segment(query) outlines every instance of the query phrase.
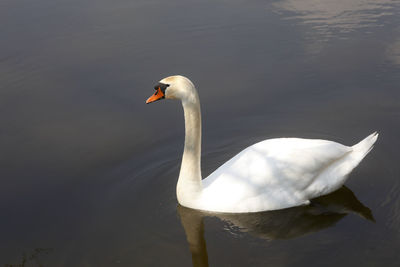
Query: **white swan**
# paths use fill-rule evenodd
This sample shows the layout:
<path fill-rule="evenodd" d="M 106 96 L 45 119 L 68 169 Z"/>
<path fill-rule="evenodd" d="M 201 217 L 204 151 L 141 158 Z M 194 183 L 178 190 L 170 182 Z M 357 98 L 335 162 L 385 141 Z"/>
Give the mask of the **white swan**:
<path fill-rule="evenodd" d="M 341 187 L 344 183 L 349 173 L 353 170 L 372 148 L 378 137 L 378 133 L 373 133 L 357 144 L 350 147 L 331 141 L 295 138 L 281 138 L 265 140 L 248 147 L 222 165 L 206 178 L 202 180 L 200 164 L 201 154 L 201 117 L 199 97 L 194 85 L 188 78 L 178 75 L 164 78 L 155 86 L 156 92 L 145 103 L 150 103 L 164 98 L 171 99 L 181 99 L 183 107 L 185 122 L 185 143 L 181 166 L 176 190 L 178 202 L 183 206 L 195 209 L 218 212 L 236 213 L 255 212 L 280 209 L 308 204 L 310 199 L 329 193 Z"/>

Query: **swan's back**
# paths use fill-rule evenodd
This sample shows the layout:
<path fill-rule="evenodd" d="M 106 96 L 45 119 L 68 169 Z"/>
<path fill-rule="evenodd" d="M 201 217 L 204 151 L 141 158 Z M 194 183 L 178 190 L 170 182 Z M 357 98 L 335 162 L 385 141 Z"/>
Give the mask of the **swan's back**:
<path fill-rule="evenodd" d="M 324 140 L 293 138 L 280 138 L 266 140 L 253 145 L 245 149 L 221 166 L 209 176 L 203 180 L 203 190 L 201 200 L 201 209 L 224 212 L 251 212 L 280 209 L 305 204 L 312 198 L 332 192 L 342 186 L 347 176 L 369 151 L 378 136 L 374 133 L 358 144 L 352 147 L 345 146 L 335 142 Z"/>

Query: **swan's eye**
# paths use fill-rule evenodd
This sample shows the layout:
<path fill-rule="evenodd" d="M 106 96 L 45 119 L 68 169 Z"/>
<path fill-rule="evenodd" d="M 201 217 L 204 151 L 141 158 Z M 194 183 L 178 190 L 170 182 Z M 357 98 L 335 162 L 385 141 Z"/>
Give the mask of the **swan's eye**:
<path fill-rule="evenodd" d="M 159 83 L 158 84 L 154 86 L 154 88 L 156 91 L 159 90 L 164 94 L 165 94 L 165 92 L 167 88 L 167 87 L 171 86 L 169 84 Z"/>

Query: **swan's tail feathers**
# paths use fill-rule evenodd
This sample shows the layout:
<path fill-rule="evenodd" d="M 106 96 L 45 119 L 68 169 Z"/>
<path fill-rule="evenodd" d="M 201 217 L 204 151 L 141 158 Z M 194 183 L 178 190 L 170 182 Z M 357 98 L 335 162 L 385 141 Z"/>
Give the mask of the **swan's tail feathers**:
<path fill-rule="evenodd" d="M 364 139 L 352 147 L 353 151 L 352 155 L 360 161 L 373 149 L 373 146 L 377 139 L 379 134 L 376 132 L 374 132 L 374 133 L 368 136 Z"/>
<path fill-rule="evenodd" d="M 327 168 L 316 177 L 314 184 L 308 188 L 313 190 L 317 187 L 320 192 L 320 188 L 324 188 L 328 184 L 333 186 L 328 187 L 324 193 L 329 193 L 339 188 L 343 185 L 351 171 L 357 166 L 368 153 L 372 150 L 373 146 L 377 139 L 379 133 L 375 132 L 368 136 L 357 144 L 351 147 L 351 151 L 346 154 L 342 157 L 335 161 Z M 321 196 L 319 194 L 313 197 Z"/>

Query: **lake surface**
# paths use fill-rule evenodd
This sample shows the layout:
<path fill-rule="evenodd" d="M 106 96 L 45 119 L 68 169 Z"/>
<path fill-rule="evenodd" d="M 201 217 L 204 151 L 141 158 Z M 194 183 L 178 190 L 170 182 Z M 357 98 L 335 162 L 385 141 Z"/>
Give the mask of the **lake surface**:
<path fill-rule="evenodd" d="M 239 1 L 155 0 L 115 1 L 95 0 L 3 0 L 0 4 L 0 167 L 0 264 L 6 266 L 192 266 L 376 266 L 398 266 L 400 245 L 400 1 L 384 0 L 317 1 L 311 0 Z M 343 189 L 317 200 L 310 206 L 250 215 L 220 215 L 201 213 L 178 206 L 175 191 L 184 139 L 183 111 L 179 102 L 162 101 L 147 106 L 144 102 L 153 92 L 153 85 L 163 77 L 179 73 L 190 78 L 198 88 L 203 112 L 202 172 L 205 176 L 247 146 L 264 139 L 278 137 L 323 138 L 351 145 L 377 130 L 380 134 L 374 149 L 351 174 Z"/>

